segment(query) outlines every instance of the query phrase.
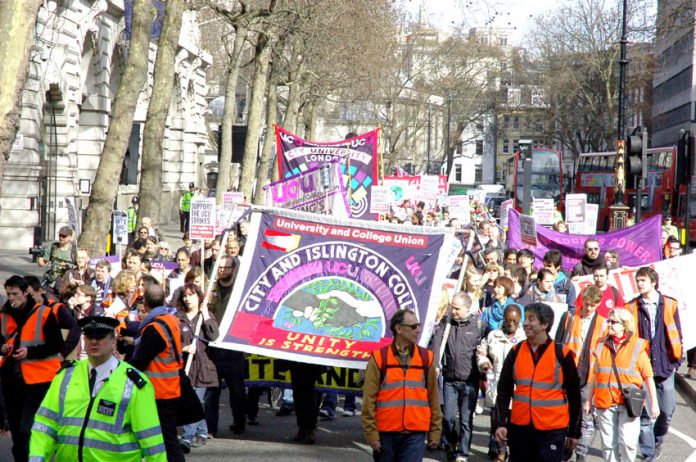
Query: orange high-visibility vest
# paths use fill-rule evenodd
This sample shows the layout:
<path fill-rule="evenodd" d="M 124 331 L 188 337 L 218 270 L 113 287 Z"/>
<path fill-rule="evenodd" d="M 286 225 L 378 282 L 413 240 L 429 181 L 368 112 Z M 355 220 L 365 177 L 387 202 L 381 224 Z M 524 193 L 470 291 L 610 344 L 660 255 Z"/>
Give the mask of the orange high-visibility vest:
<path fill-rule="evenodd" d="M 573 316 L 569 315 L 566 318 L 565 332 L 569 333 L 564 337 L 564 346 L 574 353 L 574 359 L 577 367 L 579 363 L 585 339 L 582 336 L 582 324 L 583 318 L 577 314 Z M 589 348 L 590 355 L 594 351 L 600 339 L 606 335 L 608 328 L 607 319 L 595 312 L 597 318 L 594 322 L 594 329 L 587 334 L 591 334 Z M 572 323 L 569 319 L 572 318 Z M 570 326 L 568 325 L 570 321 Z"/>
<path fill-rule="evenodd" d="M 169 314 L 158 316 L 153 321 L 145 325 L 141 331 L 141 337 L 145 328 L 152 326 L 165 341 L 167 345 L 148 365 L 143 372 L 150 380 L 154 387 L 156 399 L 168 399 L 177 398 L 181 396 L 179 371 L 183 366 L 181 363 L 181 345 L 179 321 L 177 318 Z M 170 339 L 166 330 L 158 321 L 164 322 L 170 329 L 174 338 Z M 172 341 L 174 342 L 174 346 L 179 354 L 179 361 L 177 361 L 176 356 L 172 347 Z"/>
<path fill-rule="evenodd" d="M 606 338 L 595 348 L 593 360 L 595 377 L 594 394 L 594 403 L 596 408 L 605 409 L 624 403 L 624 399 L 612 366 L 612 361 L 610 347 L 611 339 Z M 643 379 L 638 368 L 639 356 L 644 355 L 643 362 L 647 367 L 651 367 L 649 358 L 647 354 L 648 342 L 632 334 L 625 342 L 619 345 L 615 358 L 617 369 L 622 386 L 633 385 L 641 389 L 643 383 Z"/>
<path fill-rule="evenodd" d="M 20 339 L 19 346 L 24 347 L 40 346 L 46 344 L 43 330 L 46 320 L 52 313 L 51 308 L 41 304 L 33 312 L 22 327 L 17 335 L 13 335 L 17 329 L 17 324 L 14 318 L 4 313 L 0 316 L 0 332 L 14 350 L 17 337 Z M 51 382 L 60 368 L 60 361 L 58 353 L 43 358 L 35 359 L 26 359 L 19 361 L 21 373 L 25 384 L 34 384 Z"/>
<path fill-rule="evenodd" d="M 673 360 L 677 360 L 681 359 L 683 352 L 683 348 L 679 330 L 677 328 L 675 318 L 675 314 L 678 308 L 676 299 L 662 295 L 663 303 L 663 318 L 667 336 L 671 350 Z M 625 308 L 631 311 L 637 324 L 638 322 L 638 309 L 639 311 L 638 297 L 625 304 Z"/>
<path fill-rule="evenodd" d="M 386 358 L 382 358 L 382 350 L 377 350 L 373 353 L 377 367 L 382 369 L 383 361 L 386 361 L 386 373 L 382 382 L 376 398 L 376 418 L 378 432 L 400 432 L 405 431 L 426 432 L 430 430 L 431 413 L 426 382 L 428 372 L 420 352 L 420 348 L 413 346 L 413 354 L 407 368 L 403 368 L 393 353 L 393 346 L 388 346 Z M 433 364 L 433 351 L 428 351 L 428 359 L 427 364 Z"/>
<path fill-rule="evenodd" d="M 562 358 L 557 358 L 555 345 L 551 342 L 535 366 L 529 342 L 525 341 L 519 347 L 513 370 L 513 377 L 515 385 L 511 416 L 511 422 L 516 425 L 526 426 L 532 424 L 536 430 L 552 430 L 566 428 L 569 423 L 569 410 L 565 391 L 563 387 L 563 374 L 561 364 Z M 562 352 L 566 354 L 567 348 Z"/>

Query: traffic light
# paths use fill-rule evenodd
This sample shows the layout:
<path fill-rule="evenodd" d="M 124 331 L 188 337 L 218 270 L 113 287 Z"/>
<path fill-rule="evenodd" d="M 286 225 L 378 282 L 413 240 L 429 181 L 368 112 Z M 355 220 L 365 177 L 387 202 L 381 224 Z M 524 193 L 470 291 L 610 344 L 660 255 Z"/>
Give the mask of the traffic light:
<path fill-rule="evenodd" d="M 627 188 L 635 188 L 634 176 L 642 173 L 643 162 L 647 162 L 647 146 L 648 142 L 647 137 L 647 130 L 642 130 L 638 135 L 640 128 L 636 127 L 632 134 L 627 137 L 625 143 L 626 156 L 625 165 L 625 175 Z"/>

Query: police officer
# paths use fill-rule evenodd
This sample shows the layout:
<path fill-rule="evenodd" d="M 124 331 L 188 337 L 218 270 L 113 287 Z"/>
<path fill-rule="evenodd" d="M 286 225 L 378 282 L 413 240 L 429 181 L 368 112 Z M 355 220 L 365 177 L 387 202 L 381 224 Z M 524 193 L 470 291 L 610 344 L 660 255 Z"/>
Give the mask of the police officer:
<path fill-rule="evenodd" d="M 77 266 L 77 246 L 73 239 L 73 230 L 68 226 L 64 226 L 59 229 L 58 236 L 59 240 L 51 245 L 37 261 L 38 265 L 42 267 L 49 266 L 45 274 L 46 285 L 58 295 L 64 274 Z"/>
<path fill-rule="evenodd" d="M 30 456 L 32 461 L 50 461 L 55 454 L 55 462 L 96 461 L 140 462 L 143 458 L 149 462 L 165 462 L 166 456 L 155 402 L 153 385 L 143 375 L 128 364 L 117 359 L 114 355 L 116 340 L 115 331 L 118 321 L 112 318 L 91 316 L 78 321 L 83 333 L 88 358 L 63 369 L 57 374 L 36 415 L 32 430 L 30 444 Z"/>
<path fill-rule="evenodd" d="M 185 191 L 182 195 L 180 202 L 180 232 L 188 232 L 189 225 L 190 211 L 191 201 L 193 197 L 196 190 L 194 183 L 189 183 L 189 190 Z"/>

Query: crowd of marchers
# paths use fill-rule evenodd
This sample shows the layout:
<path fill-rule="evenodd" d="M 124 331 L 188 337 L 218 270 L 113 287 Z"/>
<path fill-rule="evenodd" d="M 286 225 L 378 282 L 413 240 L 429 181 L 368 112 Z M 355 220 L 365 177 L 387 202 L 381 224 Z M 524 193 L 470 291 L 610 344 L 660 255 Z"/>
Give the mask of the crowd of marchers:
<path fill-rule="evenodd" d="M 546 252 L 538 268 L 531 250 L 509 248 L 495 219 L 475 205 L 471 217 L 484 250 L 477 256 L 462 252 L 449 276 L 456 279 L 464 270 L 462 291 L 442 298 L 429 350 L 417 346 L 422 326 L 414 313 L 403 310 L 394 315 L 389 326 L 395 338 L 392 345 L 374 353 L 366 370 L 362 414 L 365 435 L 379 461 L 421 461 L 426 448 L 446 450 L 448 460 L 463 462 L 470 460 L 474 414 L 487 408 L 490 415 L 489 459 L 500 461 L 585 461 L 594 433 L 598 433 L 604 461 L 657 460 L 662 454 L 664 442 L 675 410 L 675 372 L 687 356 L 690 376 L 696 372 L 696 351 L 684 352 L 677 301 L 659 291 L 659 276 L 651 267 L 640 267 L 634 276 L 639 295 L 633 300 L 624 300 L 619 289 L 609 284 L 609 271 L 620 267 L 617 252 L 601 249 L 597 239 L 586 240 L 582 259 L 569 274 L 563 271 L 563 256 L 557 249 Z M 668 217 L 663 227 L 664 258 L 673 258 L 682 254 Z M 578 293 L 573 281 L 582 276 L 592 276 L 594 283 Z M 567 225 L 559 219 L 554 230 L 567 233 Z M 455 218 L 447 225 L 460 226 Z"/>
<path fill-rule="evenodd" d="M 489 457 L 499 460 L 584 460 L 594 429 L 599 431 L 605 460 L 634 460 L 637 454 L 648 460 L 659 457 L 674 409 L 674 372 L 682 360 L 681 331 L 676 301 L 660 293 L 657 273 L 642 267 L 636 275 L 639 298 L 625 302 L 617 289 L 608 284 L 608 271 L 619 266 L 616 252 L 602 252 L 596 240 L 587 240 L 583 260 L 567 275 L 562 269 L 562 255 L 553 249 L 544 256 L 542 268 L 534 268 L 534 255 L 528 250 L 507 248 L 503 231 L 484 208 L 474 203 L 471 215 L 482 251 L 478 256 L 461 254 L 449 274 L 454 279 L 463 273 L 463 290 L 451 297 L 442 296 L 430 350 L 416 346 L 422 327 L 414 312 L 400 311 L 391 319 L 392 345 L 374 352 L 365 373 L 362 408 L 363 430 L 377 460 L 422 460 L 424 448 L 443 449 L 452 460 L 467 461 L 470 454 L 472 424 L 481 390 L 491 417 Z M 65 226 L 37 262 L 46 269 L 45 277 L 14 275 L 3 282 L 8 301 L 0 310 L 0 384 L 3 400 L 0 410 L 0 426 L 11 433 L 14 461 L 132 460 L 183 461 L 185 454 L 219 435 L 219 403 L 223 388 L 228 390 L 233 421 L 228 430 L 238 435 L 257 422 L 259 397 L 269 389 L 245 388 L 246 360 L 243 353 L 209 346 L 218 336 L 218 322 L 223 318 L 236 278 L 249 224 L 241 221 L 224 240 L 221 235 L 196 247 L 184 232 L 178 247 L 163 241 L 155 224 L 145 216 L 136 224 L 136 199 L 128 212 L 129 245 L 118 261 L 103 259 L 90 266 L 90 254 L 77 246 L 73 229 Z M 324 367 L 286 360 L 293 387 L 283 393 L 278 417 L 295 413 L 298 429 L 293 439 L 298 443 L 313 444 L 318 419 L 333 420 L 339 401 L 336 394 L 317 395 L 315 384 Z M 189 379 L 205 413 L 202 420 L 177 427 L 182 369 Z M 646 389 L 645 407 L 639 417 L 630 417 L 621 389 L 630 387 Z M 430 225 L 460 226 L 444 209 L 427 212 L 437 216 Z M 556 331 L 551 333 L 554 315 L 547 302 L 568 304 Z M 576 295 L 572 278 L 592 274 L 595 284 Z M 186 231 L 193 188 L 181 200 L 181 228 Z M 345 396 L 343 416 L 360 414 L 354 396 Z M 165 261 L 177 266 L 166 277 L 152 268 Z M 669 236 L 664 243 L 668 256 L 679 255 Z M 562 221 L 554 227 L 563 233 Z"/>

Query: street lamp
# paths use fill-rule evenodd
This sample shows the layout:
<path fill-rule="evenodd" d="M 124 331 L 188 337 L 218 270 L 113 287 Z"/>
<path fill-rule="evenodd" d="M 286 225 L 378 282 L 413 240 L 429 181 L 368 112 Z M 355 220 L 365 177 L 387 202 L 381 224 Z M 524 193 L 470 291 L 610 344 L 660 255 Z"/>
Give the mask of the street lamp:
<path fill-rule="evenodd" d="M 431 148 L 431 104 L 428 100 L 428 120 L 427 143 L 427 155 L 426 174 L 430 174 L 430 170 Z"/>
<path fill-rule="evenodd" d="M 617 146 L 616 153 L 616 164 L 614 194 L 614 203 L 610 206 L 611 214 L 610 229 L 620 229 L 626 226 L 627 220 L 627 213 L 629 209 L 625 204 L 625 153 L 624 130 L 625 105 L 624 96 L 625 91 L 626 69 L 628 62 L 626 55 L 627 39 L 627 0 L 623 0 L 622 23 L 622 33 L 620 41 L 620 66 L 618 100 Z"/>

